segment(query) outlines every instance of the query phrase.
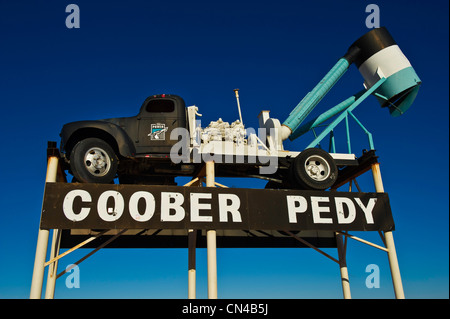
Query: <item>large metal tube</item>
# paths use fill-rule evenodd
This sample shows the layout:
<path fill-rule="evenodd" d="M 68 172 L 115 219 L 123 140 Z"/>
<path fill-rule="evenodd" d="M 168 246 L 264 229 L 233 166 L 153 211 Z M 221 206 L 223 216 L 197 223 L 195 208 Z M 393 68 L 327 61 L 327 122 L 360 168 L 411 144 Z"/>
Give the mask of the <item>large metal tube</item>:
<path fill-rule="evenodd" d="M 335 84 L 342 76 L 347 70 L 350 65 L 346 58 L 341 58 L 325 76 L 316 86 L 313 90 L 306 95 L 298 105 L 297 105 L 284 122 L 283 125 L 289 128 L 291 132 L 295 131 L 315 107 L 330 90 Z"/>

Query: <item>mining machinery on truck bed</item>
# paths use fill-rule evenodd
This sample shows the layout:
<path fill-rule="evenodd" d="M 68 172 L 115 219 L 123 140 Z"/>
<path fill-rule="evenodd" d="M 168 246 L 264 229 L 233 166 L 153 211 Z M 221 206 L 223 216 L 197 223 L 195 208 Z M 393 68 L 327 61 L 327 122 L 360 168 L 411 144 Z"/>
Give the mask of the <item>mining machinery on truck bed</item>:
<path fill-rule="evenodd" d="M 145 100 L 137 116 L 90 121 L 78 121 L 64 125 L 61 132 L 61 151 L 65 160 L 65 167 L 74 177 L 74 181 L 89 183 L 112 183 L 118 176 L 119 183 L 174 184 L 175 176 L 191 176 L 200 170 L 204 162 L 214 161 L 216 165 L 215 176 L 238 177 L 255 177 L 268 180 L 270 188 L 282 188 L 324 190 L 334 185 L 342 168 L 359 164 L 355 154 L 328 152 L 316 147 L 318 143 L 328 133 L 346 116 L 370 95 L 375 96 L 382 108 L 387 108 L 392 116 L 399 116 L 407 110 L 415 99 L 421 82 L 408 60 L 385 28 L 378 28 L 370 31 L 353 43 L 346 53 L 292 111 L 283 123 L 269 115 L 269 111 L 260 111 L 258 132 L 247 130 L 242 122 L 237 89 L 235 90 L 238 103 L 240 119 L 230 124 L 220 119 L 203 128 L 198 123 L 199 109 L 195 106 L 187 106 L 180 96 L 167 94 L 152 95 Z M 307 123 L 305 119 L 348 69 L 354 63 L 364 79 L 364 90 L 348 98 Z M 287 139 L 293 140 L 328 120 L 333 118 L 333 122 L 303 150 L 286 150 L 284 144 Z"/>

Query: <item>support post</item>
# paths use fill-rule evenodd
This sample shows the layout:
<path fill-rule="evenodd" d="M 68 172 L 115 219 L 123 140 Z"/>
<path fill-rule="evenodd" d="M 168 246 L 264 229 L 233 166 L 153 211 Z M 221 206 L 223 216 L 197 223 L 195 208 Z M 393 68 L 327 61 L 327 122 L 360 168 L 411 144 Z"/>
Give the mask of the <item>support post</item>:
<path fill-rule="evenodd" d="M 188 299 L 196 299 L 196 250 L 197 230 L 192 229 L 188 229 Z M 197 184 L 200 188 L 202 185 L 202 179 L 204 178 L 199 175 L 191 180 L 191 181 L 184 185 L 186 187 L 191 186 Z"/>
<path fill-rule="evenodd" d="M 53 299 L 54 297 L 57 274 L 58 260 L 56 260 L 49 265 L 45 294 L 45 299 Z M 50 258 L 51 260 L 59 255 L 61 236 L 61 229 L 54 229 L 53 232 L 51 247 Z"/>
<path fill-rule="evenodd" d="M 35 257 L 30 294 L 30 299 L 40 299 L 42 294 L 43 281 L 45 269 L 45 260 L 47 252 L 48 241 L 49 237 L 49 229 L 39 229 Z M 46 177 L 46 183 L 52 182 L 56 182 L 58 169 L 59 158 L 56 156 L 49 156 Z"/>
<path fill-rule="evenodd" d="M 346 260 L 346 244 L 345 246 L 342 237 L 343 236 L 337 233 L 336 233 L 336 237 L 337 247 L 339 259 L 339 263 L 341 278 L 341 282 L 343 291 L 343 295 L 344 299 L 351 299 L 351 294 L 350 287 L 349 278 Z"/>
<path fill-rule="evenodd" d="M 188 233 L 188 299 L 196 299 L 196 241 L 197 231 L 189 228 Z"/>
<path fill-rule="evenodd" d="M 392 231 L 384 232 L 385 243 L 388 250 L 388 256 L 395 295 L 396 299 L 405 299 L 401 276 L 393 237 Z M 371 165 L 371 166 L 376 192 L 384 192 L 384 187 L 382 182 L 380 168 L 379 163 L 375 163 Z"/>
<path fill-rule="evenodd" d="M 208 276 L 208 299 L 217 299 L 217 268 L 216 245 L 216 230 L 207 230 L 207 254 Z M 215 187 L 215 181 L 214 162 L 209 160 L 206 164 L 206 187 Z"/>

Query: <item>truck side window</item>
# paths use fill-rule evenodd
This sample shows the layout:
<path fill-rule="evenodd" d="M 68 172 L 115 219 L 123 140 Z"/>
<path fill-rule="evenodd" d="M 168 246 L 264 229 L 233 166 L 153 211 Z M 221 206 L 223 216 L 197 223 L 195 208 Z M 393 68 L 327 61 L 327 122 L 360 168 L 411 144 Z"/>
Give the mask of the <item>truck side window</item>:
<path fill-rule="evenodd" d="M 150 100 L 147 105 L 146 107 L 146 111 L 152 113 L 156 113 L 165 112 L 165 113 L 169 112 L 173 112 L 175 109 L 175 105 L 174 101 L 165 99 L 156 99 L 154 100 Z"/>

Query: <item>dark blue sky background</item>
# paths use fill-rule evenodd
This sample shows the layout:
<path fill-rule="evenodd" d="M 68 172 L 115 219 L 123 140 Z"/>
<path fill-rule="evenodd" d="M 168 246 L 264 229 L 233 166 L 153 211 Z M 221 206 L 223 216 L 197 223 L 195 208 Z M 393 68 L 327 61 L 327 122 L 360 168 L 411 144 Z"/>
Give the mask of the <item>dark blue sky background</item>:
<path fill-rule="evenodd" d="M 238 118 L 233 88 L 240 88 L 241 106 L 246 127 L 258 127 L 257 115 L 261 109 L 270 109 L 272 116 L 283 121 L 292 109 L 317 83 L 357 38 L 367 32 L 365 7 L 370 3 L 378 4 L 381 15 L 381 25 L 386 26 L 410 61 L 423 82 L 415 103 L 402 117 L 394 118 L 372 98 L 358 107 L 354 113 L 373 135 L 385 188 L 390 197 L 396 228 L 394 235 L 406 298 L 448 298 L 449 280 L 449 188 L 449 62 L 449 30 L 448 1 L 171 1 L 74 1 L 81 10 L 81 28 L 68 30 L 65 25 L 67 1 L 6 1 L 0 0 L 0 104 L 4 115 L 0 130 L 2 137 L 2 155 L 0 159 L 0 257 L 0 298 L 27 298 L 29 294 L 46 168 L 46 143 L 51 140 L 58 141 L 62 124 L 76 120 L 109 118 L 134 115 L 148 95 L 163 93 L 179 94 L 190 105 L 198 105 L 204 126 L 220 117 L 231 123 Z M 342 298 L 338 265 L 309 249 L 218 249 L 218 298 Z M 109 250 L 101 251 L 80 265 L 81 289 L 67 289 L 63 277 L 57 281 L 56 298 L 187 298 L 187 249 Z M 354 298 L 394 298 L 386 253 L 350 240 L 347 254 L 351 288 Z M 363 79 L 353 65 L 314 112 L 321 112 L 361 90 Z M 207 298 L 206 250 L 199 249 L 197 255 L 197 297 Z M 378 264 L 381 276 L 381 287 L 376 289 L 365 288 L 366 268 L 370 264 Z M 353 152 L 359 157 L 368 144 L 365 136 L 355 124 L 351 128 Z M 222 180 L 226 185 L 238 187 L 264 187 L 260 180 Z M 288 150 L 302 150 L 312 139 L 312 134 L 284 144 Z M 77 260 L 89 251 L 82 250 L 60 260 L 60 269 Z M 369 174 L 357 180 L 364 191 L 373 191 L 373 183 Z M 381 243 L 377 233 L 355 233 L 355 235 Z M 341 134 L 338 138 L 338 151 L 346 152 L 345 135 Z M 335 249 L 326 251 L 335 256 Z"/>

